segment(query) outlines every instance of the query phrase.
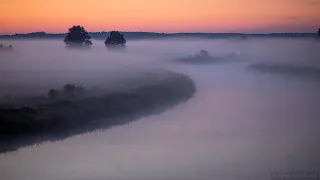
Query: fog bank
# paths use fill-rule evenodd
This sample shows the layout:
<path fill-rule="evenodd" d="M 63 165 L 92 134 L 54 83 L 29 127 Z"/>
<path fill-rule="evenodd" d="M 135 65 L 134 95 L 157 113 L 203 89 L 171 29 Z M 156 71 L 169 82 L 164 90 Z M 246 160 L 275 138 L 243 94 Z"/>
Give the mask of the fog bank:
<path fill-rule="evenodd" d="M 136 75 L 145 70 L 166 69 L 188 75 L 194 82 L 198 91 L 190 100 L 160 114 L 141 118 L 133 123 L 90 134 L 85 134 L 54 143 L 44 143 L 39 146 L 20 149 L 18 152 L 0 155 L 0 171 L 4 180 L 19 179 L 51 180 L 82 179 L 103 179 L 136 180 L 163 179 L 173 180 L 180 179 L 201 179 L 205 180 L 220 179 L 258 179 L 269 180 L 273 172 L 318 172 L 320 165 L 319 127 L 320 105 L 319 93 L 320 87 L 319 79 L 305 77 L 304 73 L 315 68 L 320 68 L 320 42 L 310 39 L 248 39 L 246 40 L 229 40 L 171 39 L 152 41 L 128 41 L 126 53 L 106 51 L 102 41 L 94 41 L 91 50 L 81 52 L 67 51 L 61 41 L 7 41 L 2 44 L 12 44 L 17 52 L 13 54 L 1 54 L 0 81 L 2 94 L 9 94 L 19 91 L 14 89 L 41 87 L 50 84 L 59 86 L 67 82 L 74 83 L 82 82 L 86 85 L 94 86 L 108 79 L 108 82 L 119 82 L 118 78 Z M 231 52 L 237 55 L 236 63 L 203 64 L 176 62 L 171 60 L 195 55 L 202 49 L 206 50 L 213 56 L 223 59 Z M 263 73 L 247 68 L 259 64 L 275 67 L 277 74 L 267 68 Z"/>

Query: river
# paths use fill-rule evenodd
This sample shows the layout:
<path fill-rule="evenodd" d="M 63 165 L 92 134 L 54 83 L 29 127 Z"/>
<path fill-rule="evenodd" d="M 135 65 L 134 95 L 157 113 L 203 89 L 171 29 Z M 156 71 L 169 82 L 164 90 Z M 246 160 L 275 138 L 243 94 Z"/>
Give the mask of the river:
<path fill-rule="evenodd" d="M 17 151 L 0 155 L 0 171 L 2 180 L 106 180 L 152 180 L 201 179 L 205 180 L 258 179 L 266 180 L 272 178 L 273 173 L 314 172 L 319 173 L 320 161 L 319 129 L 320 125 L 320 103 L 319 94 L 320 86 L 319 79 L 300 78 L 299 76 L 286 76 L 277 74 L 256 72 L 247 68 L 248 65 L 257 62 L 274 62 L 299 63 L 316 66 L 319 59 L 319 44 L 306 40 L 251 40 L 254 42 L 228 42 L 220 40 L 215 42 L 190 41 L 191 46 L 182 41 L 138 42 L 131 42 L 132 49 L 129 53 L 136 53 L 141 65 L 147 62 L 142 57 L 151 56 L 138 50 L 146 46 L 150 48 L 151 43 L 154 47 L 147 52 L 156 55 L 150 66 L 180 72 L 192 78 L 197 88 L 196 94 L 186 102 L 162 113 L 141 118 L 129 124 L 114 127 L 107 130 L 88 133 L 68 138 L 62 141 L 54 142 L 48 142 L 35 146 L 22 148 Z M 209 52 L 219 54 L 226 52 L 245 53 L 248 59 L 240 58 L 240 62 L 220 64 L 184 64 L 164 60 L 194 51 L 210 47 Z M 176 52 L 173 47 L 180 45 Z M 52 46 L 58 43 L 48 43 Z M 45 42 L 36 42 L 40 44 Z"/>

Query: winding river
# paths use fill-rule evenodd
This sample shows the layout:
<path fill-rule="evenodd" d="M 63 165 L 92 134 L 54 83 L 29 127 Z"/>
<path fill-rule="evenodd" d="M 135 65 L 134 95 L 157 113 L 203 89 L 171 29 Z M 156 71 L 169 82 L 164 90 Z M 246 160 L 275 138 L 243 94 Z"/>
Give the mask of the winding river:
<path fill-rule="evenodd" d="M 319 149 L 320 105 L 319 93 L 320 87 L 319 80 L 290 77 L 269 73 L 258 73 L 246 68 L 251 62 L 200 65 L 178 64 L 167 62 L 152 65 L 182 73 L 192 78 L 197 88 L 195 95 L 189 100 L 162 113 L 144 117 L 131 123 L 114 127 L 105 131 L 97 131 L 68 138 L 62 141 L 48 142 L 35 146 L 22 148 L 17 151 L 0 155 L 0 171 L 2 180 L 23 180 L 27 179 L 38 180 L 147 180 L 154 179 L 158 180 L 197 179 L 209 180 L 216 179 L 220 180 L 249 179 L 270 179 L 273 173 L 280 172 L 319 172 L 320 162 Z M 139 47 L 139 43 L 134 46 Z M 290 42 L 281 42 L 285 44 Z"/>

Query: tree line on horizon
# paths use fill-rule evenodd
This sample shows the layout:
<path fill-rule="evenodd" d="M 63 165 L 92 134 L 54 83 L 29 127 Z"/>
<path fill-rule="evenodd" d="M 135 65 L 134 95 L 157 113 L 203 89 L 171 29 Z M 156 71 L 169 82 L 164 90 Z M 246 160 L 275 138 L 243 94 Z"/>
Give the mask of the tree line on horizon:
<path fill-rule="evenodd" d="M 66 36 L 65 35 L 64 44 L 65 42 L 67 48 L 90 48 L 93 43 L 92 44 L 91 38 L 89 34 L 84 28 L 83 26 L 78 25 L 70 28 Z M 126 39 L 125 39 L 123 34 L 118 31 L 111 31 L 108 36 L 104 43 L 107 49 L 112 49 L 125 48 L 126 46 Z"/>
<path fill-rule="evenodd" d="M 91 38 L 89 34 L 84 28 L 83 26 L 78 25 L 70 28 L 64 40 L 64 44 L 65 43 L 67 48 L 90 48 L 93 43 L 92 44 Z M 111 31 L 108 36 L 104 43 L 107 49 L 111 49 L 124 48 L 126 47 L 126 39 L 125 39 L 123 34 L 118 31 Z M 317 33 L 318 38 L 320 38 L 320 27 Z"/>
<path fill-rule="evenodd" d="M 91 37 L 87 31 L 85 30 L 83 26 L 78 25 L 70 28 L 66 35 L 64 39 L 64 43 L 65 43 L 67 48 L 90 48 L 92 44 Z M 122 49 L 126 47 L 126 42 L 127 42 L 124 36 L 124 34 L 118 31 L 111 31 L 108 36 L 104 43 L 107 49 L 116 49 L 120 48 Z M 0 50 L 13 50 L 13 48 L 10 44 L 8 47 L 3 46 L 5 45 L 0 44 Z M 29 34 L 34 36 L 39 35 L 44 35 L 47 33 L 43 32 L 35 32 Z M 320 28 L 319 28 L 317 33 L 317 38 L 320 39 Z"/>

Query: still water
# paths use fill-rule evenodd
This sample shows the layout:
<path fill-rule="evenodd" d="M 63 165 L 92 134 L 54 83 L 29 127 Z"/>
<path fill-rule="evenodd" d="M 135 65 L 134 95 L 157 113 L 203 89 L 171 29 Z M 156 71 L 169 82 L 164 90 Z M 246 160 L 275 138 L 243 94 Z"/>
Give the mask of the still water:
<path fill-rule="evenodd" d="M 270 179 L 272 174 L 276 172 L 320 172 L 320 151 L 319 138 L 320 116 L 320 101 L 319 97 L 320 85 L 319 79 L 312 79 L 278 75 L 269 73 L 260 73 L 249 70 L 248 65 L 257 62 L 280 61 L 288 63 L 304 63 L 308 65 L 317 66 L 316 60 L 319 60 L 319 43 L 296 40 L 265 40 L 250 42 L 198 42 L 188 46 L 185 42 L 132 42 L 131 46 L 137 55 L 141 65 L 148 61 L 142 58 L 151 56 L 137 51 L 147 44 L 154 46 L 153 53 L 155 57 L 151 66 L 183 73 L 191 77 L 196 85 L 197 91 L 195 95 L 186 102 L 162 113 L 142 118 L 129 124 L 119 126 L 103 131 L 94 132 L 76 136 L 57 142 L 49 142 L 36 146 L 23 148 L 15 152 L 0 155 L 0 166 L 1 180 L 107 180 L 152 180 L 201 179 L 206 180 L 219 179 L 223 180 L 240 179 Z M 235 63 L 197 65 L 173 63 L 165 60 L 194 52 L 186 49 L 193 49 L 195 53 L 201 48 L 213 48 L 212 53 L 231 52 L 248 54 L 248 58 Z M 177 44 L 184 48 L 174 50 Z M 172 49 L 166 48 L 166 44 L 171 45 Z"/>

